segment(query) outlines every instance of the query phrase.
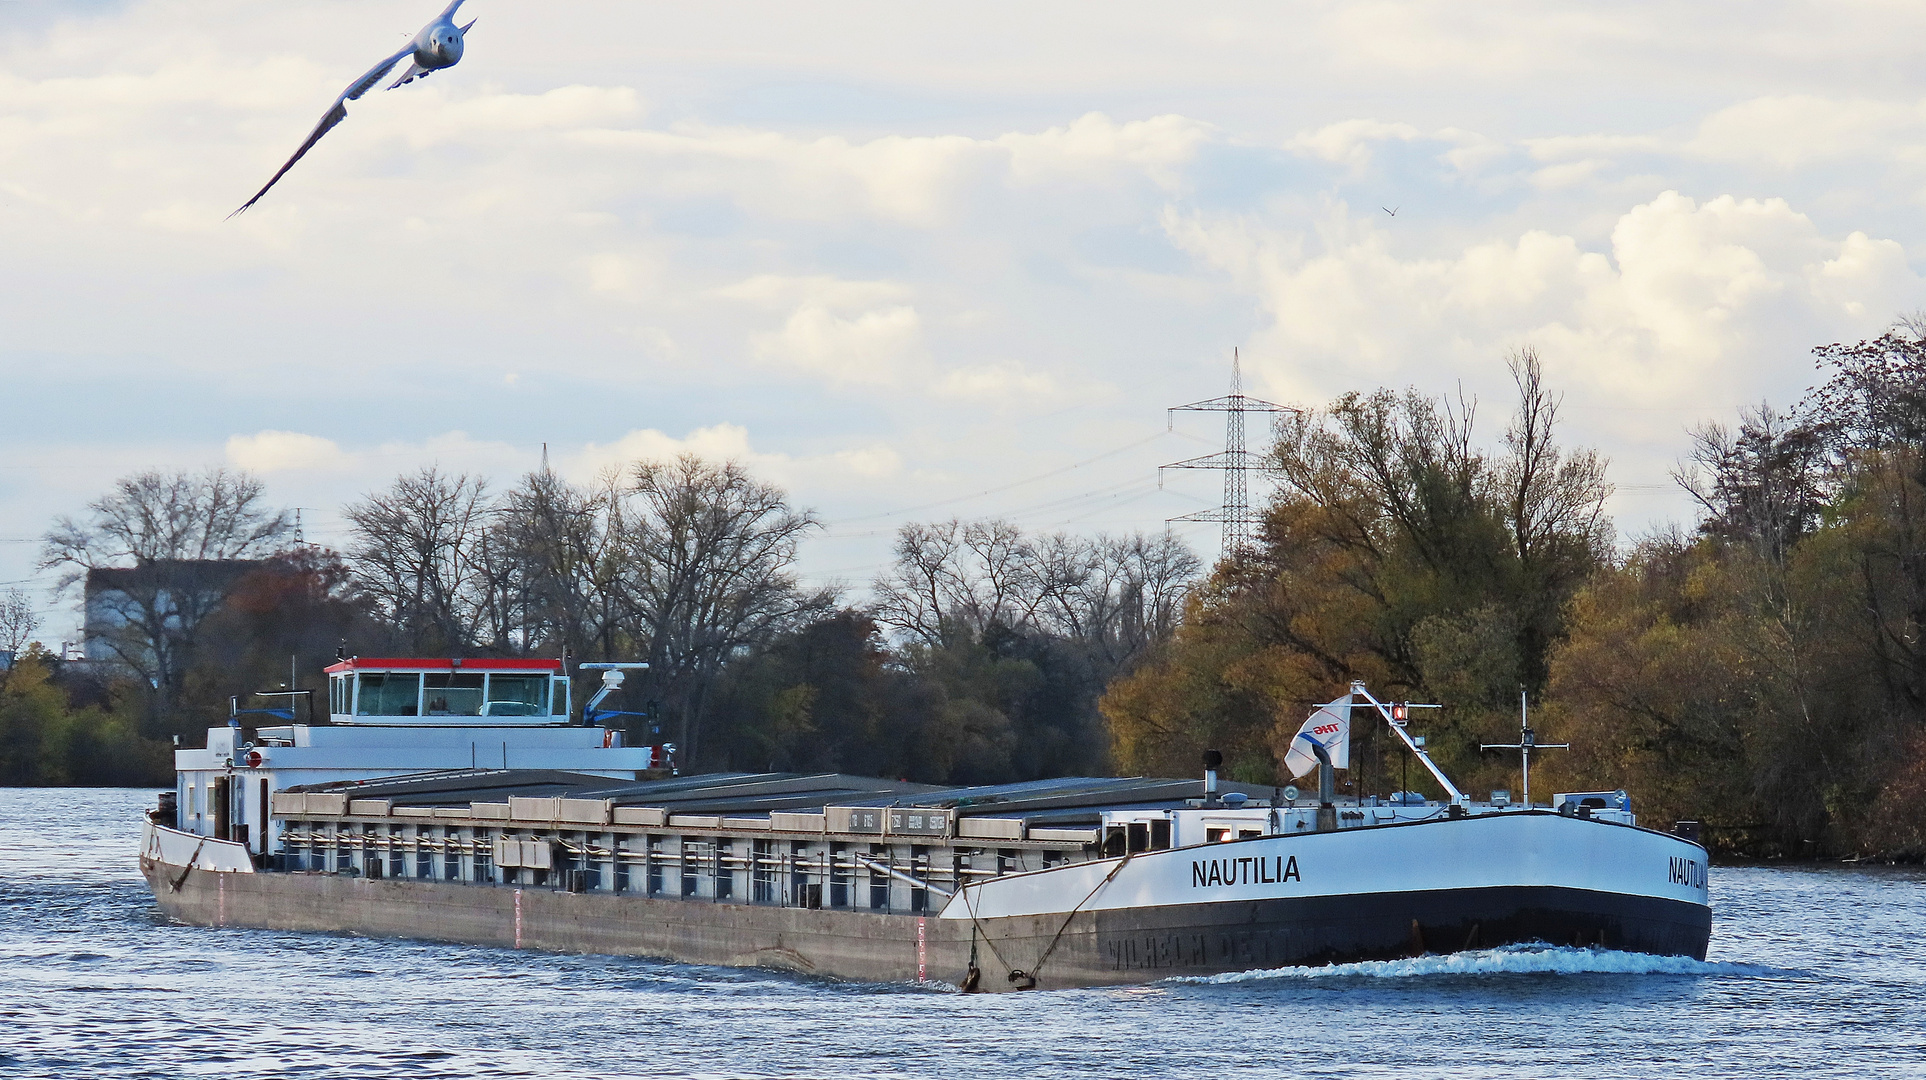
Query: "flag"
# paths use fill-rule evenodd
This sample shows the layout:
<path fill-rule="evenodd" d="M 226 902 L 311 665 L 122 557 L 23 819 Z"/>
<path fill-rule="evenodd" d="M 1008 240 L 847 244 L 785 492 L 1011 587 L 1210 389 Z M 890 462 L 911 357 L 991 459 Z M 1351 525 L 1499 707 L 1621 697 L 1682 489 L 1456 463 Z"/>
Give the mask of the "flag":
<path fill-rule="evenodd" d="M 1310 744 L 1319 744 L 1325 747 L 1335 769 L 1348 769 L 1352 695 L 1347 695 L 1321 706 L 1309 716 L 1293 739 L 1285 760 L 1286 767 L 1294 779 L 1316 770 L 1318 762 Z"/>

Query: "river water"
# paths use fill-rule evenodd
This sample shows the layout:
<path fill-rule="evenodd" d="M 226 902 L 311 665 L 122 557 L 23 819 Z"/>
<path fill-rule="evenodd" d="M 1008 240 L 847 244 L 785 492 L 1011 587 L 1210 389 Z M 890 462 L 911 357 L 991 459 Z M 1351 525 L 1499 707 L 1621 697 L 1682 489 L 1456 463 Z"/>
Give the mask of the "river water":
<path fill-rule="evenodd" d="M 43 1077 L 1038 1077 L 1571 1077 L 1671 1077 L 1698 1070 L 1725 1077 L 1926 1076 L 1926 875 L 1915 869 L 1715 868 L 1711 880 L 1716 923 L 1707 963 L 1570 949 L 1515 949 L 1337 968 L 1261 973 L 1115 989 L 965 996 L 911 987 L 839 984 L 777 974 L 618 959 L 168 924 L 157 912 L 135 868 L 139 815 L 152 793 L 120 790 L 0 790 L 0 1075 Z"/>

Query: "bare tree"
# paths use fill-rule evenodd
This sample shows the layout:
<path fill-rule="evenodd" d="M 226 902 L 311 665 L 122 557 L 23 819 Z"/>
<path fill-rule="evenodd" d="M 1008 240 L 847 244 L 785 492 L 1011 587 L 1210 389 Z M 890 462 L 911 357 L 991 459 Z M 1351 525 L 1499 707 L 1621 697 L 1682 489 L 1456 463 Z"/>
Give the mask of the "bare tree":
<path fill-rule="evenodd" d="M 1827 448 L 1822 433 L 1809 426 L 1796 423 L 1768 404 L 1742 410 L 1736 434 L 1719 423 L 1706 423 L 1691 429 L 1692 447 L 1688 461 L 1674 471 L 1674 480 L 1699 504 L 1705 515 L 1700 532 L 1749 545 L 1772 564 L 1781 564 L 1793 545 L 1817 526 L 1830 494 L 1827 488 Z"/>
<path fill-rule="evenodd" d="M 1510 357 L 1509 365 L 1518 393 L 1518 409 L 1504 436 L 1505 451 L 1491 467 L 1492 501 L 1505 523 L 1521 577 L 1520 602 L 1517 613 L 1522 673 L 1529 686 L 1541 687 L 1548 676 L 1549 653 L 1563 623 L 1562 598 L 1570 595 L 1610 554 L 1616 537 L 1604 507 L 1614 490 L 1607 479 L 1607 461 L 1590 449 L 1561 447 L 1556 440 L 1560 399 L 1544 386 L 1542 361 L 1529 345 Z"/>
<path fill-rule="evenodd" d="M 1107 545 L 1061 532 L 1042 536 L 1026 545 L 1029 561 L 1027 582 L 1037 595 L 1032 608 L 1039 623 L 1067 637 L 1079 640 L 1102 636 L 1106 623 L 1114 617 L 1114 589 L 1121 567 L 1105 558 Z"/>
<path fill-rule="evenodd" d="M 1139 533 L 1126 537 L 1101 540 L 1099 563 L 1115 613 L 1104 638 L 1111 660 L 1119 665 L 1140 657 L 1149 647 L 1169 637 L 1175 631 L 1182 615 L 1185 601 L 1205 569 L 1197 554 L 1179 539 L 1168 533 L 1151 538 Z"/>
<path fill-rule="evenodd" d="M 476 645 L 479 633 L 492 617 L 500 624 L 499 612 L 493 610 L 491 570 L 500 567 L 487 545 L 488 504 L 485 479 L 464 474 L 445 474 L 432 465 L 411 476 L 399 476 L 390 488 L 344 508 L 353 531 L 348 553 L 358 586 L 380 606 L 404 642 L 417 651 L 456 653 Z"/>
<path fill-rule="evenodd" d="M 591 488 L 573 486 L 545 466 L 529 475 L 504 496 L 498 509 L 496 529 L 500 545 L 519 586 L 524 649 L 539 643 L 583 656 L 594 654 L 612 660 L 628 640 L 620 618 L 622 561 L 618 543 L 623 474 L 619 469 L 605 472 Z"/>
<path fill-rule="evenodd" d="M 1613 490 L 1606 478 L 1606 462 L 1590 449 L 1562 449 L 1554 440 L 1560 400 L 1544 388 L 1542 362 L 1534 350 L 1527 346 L 1510 359 L 1510 368 L 1519 392 L 1519 410 L 1505 435 L 1506 455 L 1496 464 L 1495 477 L 1517 555 L 1527 568 L 1544 561 L 1549 546 L 1574 543 L 1590 546 L 1601 552 L 1612 543 L 1610 524 L 1603 509 Z"/>
<path fill-rule="evenodd" d="M 1144 536 L 1082 538 L 1059 532 L 1031 538 L 1006 521 L 969 522 L 953 521 L 929 524 L 910 523 L 899 529 L 895 563 L 873 583 L 872 618 L 933 648 L 980 637 L 993 626 L 1054 636 L 1083 645 L 1113 670 L 1173 630 L 1181 612 L 1183 599 L 1201 571 L 1201 561 L 1180 541 L 1167 535 L 1153 540 Z"/>
<path fill-rule="evenodd" d="M 16 587 L 8 589 L 5 595 L 0 598 L 0 649 L 17 655 L 32 639 L 39 625 L 39 619 L 30 597 L 21 589 Z"/>
<path fill-rule="evenodd" d="M 622 510 L 615 519 L 623 571 L 621 586 L 626 603 L 647 639 L 652 680 L 679 715 L 679 746 L 690 760 L 700 753 L 701 723 L 709 691 L 722 665 L 735 654 L 829 609 L 833 593 L 802 591 L 792 571 L 801 539 L 819 526 L 812 513 L 791 509 L 781 488 L 754 480 L 734 461 L 716 465 L 686 454 L 673 462 L 637 462 L 632 468 Z"/>
<path fill-rule="evenodd" d="M 61 589 L 92 578 L 86 599 L 91 638 L 151 683 L 167 709 L 177 700 L 180 681 L 191 659 L 202 622 L 223 603 L 249 561 L 273 554 L 292 527 L 288 513 L 265 507 L 261 482 L 245 472 L 213 468 L 200 473 L 147 471 L 122 479 L 79 519 L 62 516 L 46 536 L 40 566 L 63 571 Z"/>
<path fill-rule="evenodd" d="M 975 640 L 995 625 L 1014 630 L 1030 628 L 1046 588 L 1071 588 L 1061 580 L 1046 585 L 1038 553 L 1016 525 L 996 519 L 969 523 L 954 519 L 947 522 L 904 525 L 898 532 L 895 563 L 873 583 L 873 613 L 878 622 L 911 635 L 934 647 L 966 638 Z M 1060 547 L 1051 553 L 1062 561 L 1051 572 L 1075 579 L 1081 573 L 1076 564 L 1084 555 Z"/>
<path fill-rule="evenodd" d="M 1017 526 L 1004 520 L 972 522 L 963 529 L 963 546 L 970 558 L 966 565 L 966 588 L 959 598 L 966 621 L 979 635 L 994 625 L 1019 630 L 1030 627 L 1042 595 L 1037 587 L 1037 559 L 1035 549 Z"/>
<path fill-rule="evenodd" d="M 1059 533 L 1042 537 L 1030 544 L 1035 556 L 1033 575 L 1041 598 L 1037 608 L 1039 628 L 1085 646 L 1106 672 L 1115 672 L 1174 630 L 1181 616 L 1183 601 L 1203 570 L 1201 560 L 1180 540 L 1167 534 L 1152 538 L 1140 533 L 1119 537 L 1078 538 Z"/>
<path fill-rule="evenodd" d="M 958 609 L 968 588 L 961 565 L 963 523 L 955 518 L 947 522 L 930 524 L 909 523 L 898 529 L 893 566 L 873 583 L 872 615 L 878 623 L 911 635 L 933 647 L 940 646 L 964 629 Z"/>

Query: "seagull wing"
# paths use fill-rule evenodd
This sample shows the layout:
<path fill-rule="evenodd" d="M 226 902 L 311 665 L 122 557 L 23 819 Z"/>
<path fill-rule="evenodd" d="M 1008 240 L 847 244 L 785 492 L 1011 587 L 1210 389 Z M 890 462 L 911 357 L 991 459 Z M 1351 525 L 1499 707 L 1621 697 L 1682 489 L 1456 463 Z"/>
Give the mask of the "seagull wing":
<path fill-rule="evenodd" d="M 466 0 L 453 0 L 441 14 L 440 19 L 451 19 L 458 9 L 459 9 Z"/>
<path fill-rule="evenodd" d="M 380 80 L 404 57 L 411 55 L 414 49 L 412 41 L 407 47 L 383 60 L 344 90 L 303 143 L 260 191 L 228 217 L 236 216 L 254 205 L 328 132 L 347 117 L 346 102 L 358 99 Z"/>
<path fill-rule="evenodd" d="M 386 89 L 391 90 L 433 73 L 434 69 L 424 67 L 417 61 L 411 61 L 407 71 Z"/>

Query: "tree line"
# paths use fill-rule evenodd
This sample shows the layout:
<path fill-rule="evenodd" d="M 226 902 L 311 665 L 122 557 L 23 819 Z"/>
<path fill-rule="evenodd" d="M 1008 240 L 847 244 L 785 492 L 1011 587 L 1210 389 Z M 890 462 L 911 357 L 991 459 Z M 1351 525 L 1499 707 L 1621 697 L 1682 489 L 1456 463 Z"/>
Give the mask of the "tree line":
<path fill-rule="evenodd" d="M 426 467 L 346 506 L 347 540 L 338 550 L 296 542 L 291 515 L 270 506 L 260 480 L 233 470 L 135 474 L 48 532 L 42 558 L 69 591 L 86 590 L 91 651 L 108 662 L 68 663 L 43 652 L 24 657 L 7 681 L 66 689 L 66 725 L 131 742 L 151 765 L 144 782 L 166 781 L 165 750 L 225 717 L 231 697 L 288 686 L 316 691 L 334 655 L 540 656 L 649 662 L 625 691 L 629 740 L 676 743 L 685 769 L 835 769 L 939 782 L 986 782 L 1108 770 L 1110 741 L 1095 703 L 1106 684 L 1173 629 L 1201 563 L 1171 537 L 1032 535 L 999 520 L 915 523 L 900 530 L 891 564 L 865 591 L 803 585 L 795 571 L 801 545 L 821 522 L 735 463 L 684 458 L 636 462 L 577 485 L 542 467 L 498 493 L 481 477 Z M 0 783 L 102 780 L 71 751 L 21 752 Z M 0 710 L 0 743 L 45 745 L 31 724 L 11 724 Z"/>
<path fill-rule="evenodd" d="M 1611 489 L 1601 457 L 1557 443 L 1559 398 L 1546 389 L 1539 357 L 1525 349 L 1511 361 L 1518 394 L 1509 424 L 1489 448 L 1475 436 L 1476 403 L 1387 390 L 1349 395 L 1283 423 L 1269 462 L 1280 486 L 1249 557 L 1222 564 L 1193 594 L 1185 620 L 1149 661 L 1115 681 L 1101 701 L 1124 770 L 1186 772 L 1201 747 L 1221 746 L 1240 780 L 1284 783 L 1277 765 L 1308 707 L 1361 678 L 1382 698 L 1443 704 L 1413 718 L 1433 754 L 1467 791 L 1517 788 L 1517 754 L 1480 751 L 1481 743 L 1515 743 L 1526 705 L 1541 741 L 1573 744 L 1534 756 L 1536 791 L 1630 789 L 1649 824 L 1698 819 L 1716 851 L 1760 857 L 1926 855 L 1926 340 L 1904 324 L 1874 340 L 1815 349 L 1821 379 L 1796 404 L 1743 409 L 1735 424 L 1695 427 L 1674 477 L 1700 511 L 1693 526 L 1669 525 L 1621 546 L 1604 511 Z M 1360 790 L 1432 789 L 1371 725 L 1361 726 L 1349 784 Z"/>
<path fill-rule="evenodd" d="M 350 504 L 341 551 L 298 544 L 257 480 L 229 471 L 132 477 L 48 533 L 44 561 L 78 583 L 90 569 L 157 568 L 125 579 L 116 680 L 29 649 L 0 688 L 0 781 L 59 782 L 134 776 L 174 734 L 192 735 L 224 714 L 227 696 L 296 679 L 311 687 L 339 644 L 364 655 L 555 655 L 650 662 L 631 694 L 691 768 L 842 770 L 956 784 L 1111 771 L 1190 776 L 1203 748 L 1222 749 L 1232 778 L 1281 785 L 1283 753 L 1307 710 L 1361 678 L 1382 698 L 1442 704 L 1413 721 L 1466 791 L 1516 787 L 1517 757 L 1479 748 L 1516 739 L 1523 708 L 1543 741 L 1573 744 L 1535 758 L 1535 790 L 1631 789 L 1648 824 L 1698 819 L 1716 850 L 1753 856 L 1926 855 L 1926 337 L 1903 324 L 1874 340 L 1818 347 L 1815 385 L 1791 404 L 1764 403 L 1687 432 L 1675 478 L 1697 508 L 1693 519 L 1623 542 L 1605 510 L 1612 491 L 1604 458 L 1560 441 L 1560 400 L 1531 349 L 1510 358 L 1517 398 L 1489 437 L 1474 400 L 1378 388 L 1283 417 L 1267 456 L 1276 485 L 1254 547 L 1209 569 L 1169 535 L 1034 535 L 997 520 L 920 522 L 899 529 L 889 565 L 861 591 L 803 585 L 797 555 L 821 522 L 733 462 L 638 462 L 579 485 L 540 468 L 498 493 L 482 478 L 426 468 Z M 1348 786 L 1360 793 L 1429 786 L 1373 724 L 1358 724 Z M 203 608 L 163 601 L 184 591 L 161 568 L 190 564 L 243 566 Z M 20 621 L 0 602 L 0 632 Z"/>

